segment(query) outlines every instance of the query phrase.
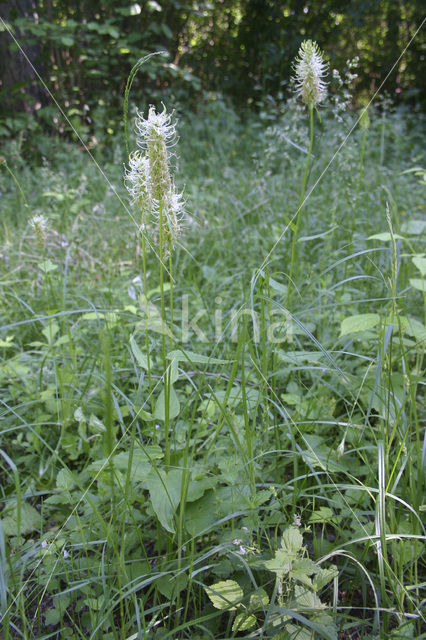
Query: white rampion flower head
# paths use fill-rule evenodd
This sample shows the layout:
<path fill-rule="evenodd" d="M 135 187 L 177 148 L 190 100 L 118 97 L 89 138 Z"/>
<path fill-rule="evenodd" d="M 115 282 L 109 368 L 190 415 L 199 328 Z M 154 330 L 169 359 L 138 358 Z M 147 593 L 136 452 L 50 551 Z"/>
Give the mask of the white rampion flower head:
<path fill-rule="evenodd" d="M 167 113 L 165 107 L 161 113 L 156 113 L 154 107 L 150 107 L 148 116 L 145 120 L 142 113 L 137 113 L 136 124 L 137 144 L 141 151 L 136 151 L 131 154 L 129 160 L 129 167 L 125 173 L 125 183 L 129 193 L 132 204 L 138 207 L 142 215 L 142 228 L 151 230 L 151 234 L 157 241 L 160 234 L 160 218 L 162 221 L 162 235 L 167 245 L 171 246 L 181 230 L 181 221 L 184 215 L 184 203 L 182 195 L 176 191 L 170 171 L 171 147 L 175 145 L 177 138 L 175 125 L 172 121 L 172 116 Z"/>
<path fill-rule="evenodd" d="M 155 108 L 150 106 L 147 118 L 144 120 L 142 112 L 137 111 L 136 125 L 137 141 L 138 146 L 146 150 L 149 143 L 161 139 L 168 149 L 176 143 L 176 127 L 172 120 L 172 114 L 168 114 L 164 106 L 162 113 L 156 113 Z"/>
<path fill-rule="evenodd" d="M 323 55 L 316 42 L 309 40 L 305 40 L 301 45 L 296 59 L 293 66 L 295 76 L 296 90 L 297 94 L 309 108 L 313 108 L 325 98 L 327 91 L 327 84 L 323 80 L 328 71 L 328 64 L 323 62 Z"/>
<path fill-rule="evenodd" d="M 49 223 L 46 217 L 42 214 L 36 214 L 30 221 L 30 225 L 34 230 L 36 237 L 37 241 L 40 245 L 44 245 L 47 239 L 49 228 Z"/>

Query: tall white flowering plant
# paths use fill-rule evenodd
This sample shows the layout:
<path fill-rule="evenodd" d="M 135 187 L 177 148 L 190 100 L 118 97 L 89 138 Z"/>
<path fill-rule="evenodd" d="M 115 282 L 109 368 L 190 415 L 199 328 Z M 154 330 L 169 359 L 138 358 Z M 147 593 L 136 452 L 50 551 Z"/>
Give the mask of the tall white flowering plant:
<path fill-rule="evenodd" d="M 138 149 L 129 155 L 129 167 L 125 172 L 125 183 L 133 206 L 140 212 L 141 220 L 142 258 L 146 308 L 147 312 L 147 283 L 146 240 L 148 239 L 154 249 L 158 249 L 162 328 L 161 332 L 163 364 L 165 441 L 166 449 L 166 468 L 170 461 L 169 442 L 169 425 L 171 417 L 170 404 L 171 390 L 170 369 L 167 365 L 166 348 L 166 336 L 167 332 L 165 297 L 165 272 L 169 278 L 170 306 L 170 326 L 173 326 L 173 274 L 172 251 L 181 230 L 184 213 L 184 203 L 182 194 L 176 189 L 171 170 L 172 150 L 177 142 L 176 127 L 172 119 L 172 115 L 167 113 L 166 108 L 158 113 L 152 105 L 148 110 L 148 115 L 145 119 L 142 113 L 137 113 L 135 128 Z M 145 334 L 151 404 L 152 398 L 151 366 L 149 351 L 148 325 Z"/>
<path fill-rule="evenodd" d="M 310 141 L 303 179 L 299 205 L 294 222 L 291 250 L 291 257 L 289 279 L 289 285 L 287 297 L 287 303 L 289 302 L 295 261 L 296 257 L 296 245 L 301 213 L 303 205 L 312 150 L 314 137 L 314 110 L 325 98 L 327 94 L 327 85 L 324 79 L 328 72 L 328 65 L 323 60 L 323 55 L 317 43 L 310 40 L 304 40 L 301 45 L 298 54 L 293 65 L 294 76 L 293 77 L 296 89 L 296 94 L 304 103 L 308 107 L 310 123 Z"/>

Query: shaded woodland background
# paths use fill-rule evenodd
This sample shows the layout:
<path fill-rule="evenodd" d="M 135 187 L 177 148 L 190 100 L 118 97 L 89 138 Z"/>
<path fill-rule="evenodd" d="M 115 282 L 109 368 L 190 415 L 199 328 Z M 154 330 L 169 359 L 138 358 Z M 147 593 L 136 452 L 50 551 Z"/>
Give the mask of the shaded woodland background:
<path fill-rule="evenodd" d="M 110 133 L 116 131 L 120 118 L 125 83 L 131 68 L 142 55 L 155 51 L 166 51 L 168 55 L 153 57 L 136 78 L 134 96 L 142 107 L 161 100 L 191 108 L 212 95 L 230 100 L 237 109 L 258 108 L 266 98 L 284 99 L 290 92 L 291 63 L 303 38 L 314 38 L 325 52 L 331 67 L 344 72 L 348 60 L 360 56 L 358 76 L 354 84 L 354 105 L 358 106 L 371 97 L 424 20 L 423 2 L 417 1 L 393 0 L 284 0 L 141 0 L 135 3 L 115 0 L 9 0 L 0 2 L 0 14 L 76 128 L 82 132 L 94 132 L 99 125 Z M 0 136 L 14 135 L 19 127 L 64 129 L 57 109 L 7 31 L 4 23 L 0 23 Z M 426 103 L 424 75 L 425 41 L 422 27 L 380 91 L 397 103 L 424 110 Z"/>

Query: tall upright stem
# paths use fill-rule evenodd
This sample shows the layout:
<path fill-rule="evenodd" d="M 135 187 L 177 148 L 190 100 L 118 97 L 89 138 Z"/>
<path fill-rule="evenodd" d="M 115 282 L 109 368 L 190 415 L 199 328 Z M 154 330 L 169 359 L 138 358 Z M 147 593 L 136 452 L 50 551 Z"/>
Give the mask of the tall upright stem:
<path fill-rule="evenodd" d="M 170 447 L 169 438 L 170 408 L 169 375 L 167 366 L 165 334 L 166 330 L 166 317 L 165 304 L 164 281 L 164 218 L 163 203 L 160 199 L 159 208 L 159 253 L 160 269 L 159 273 L 160 285 L 161 307 L 162 330 L 161 333 L 163 370 L 164 398 L 164 413 L 165 443 L 165 469 L 168 470 L 170 463 Z"/>
<path fill-rule="evenodd" d="M 148 375 L 149 397 L 150 401 L 151 411 L 154 411 L 154 401 L 152 393 L 152 383 L 151 364 L 149 344 L 148 321 L 148 300 L 147 277 L 146 247 L 145 234 L 142 231 L 141 236 L 142 259 L 143 277 L 144 293 L 145 315 L 145 348 L 147 361 Z"/>
<path fill-rule="evenodd" d="M 290 301 L 293 281 L 293 275 L 297 252 L 296 248 L 297 238 L 302 210 L 305 194 L 310 161 L 313 146 L 314 134 L 314 127 L 313 106 L 309 106 L 310 122 L 310 141 L 303 179 L 299 205 L 295 218 L 291 250 L 291 257 L 288 288 L 287 291 L 286 305 L 288 306 Z"/>

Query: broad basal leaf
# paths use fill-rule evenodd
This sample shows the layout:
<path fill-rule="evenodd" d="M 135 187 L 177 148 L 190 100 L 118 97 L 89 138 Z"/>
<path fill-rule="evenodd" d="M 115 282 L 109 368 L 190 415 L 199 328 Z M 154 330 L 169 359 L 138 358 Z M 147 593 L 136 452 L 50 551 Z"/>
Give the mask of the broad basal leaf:
<path fill-rule="evenodd" d="M 180 501 L 182 480 L 182 469 L 173 469 L 167 473 L 162 470 L 153 470 L 146 481 L 146 485 L 149 491 L 152 507 L 161 525 L 169 532 L 174 533 L 175 529 L 174 524 L 174 515 L 177 507 Z"/>
<path fill-rule="evenodd" d="M 379 315 L 374 313 L 368 313 L 362 314 L 354 315 L 344 319 L 341 324 L 341 331 L 340 336 L 343 336 L 352 333 L 364 331 L 375 327 L 379 323 L 380 319 Z"/>
<path fill-rule="evenodd" d="M 214 607 L 218 609 L 222 609 L 235 610 L 236 607 L 231 605 L 240 602 L 243 597 L 243 592 L 238 583 L 232 580 L 224 580 L 226 581 L 221 581 L 214 584 L 209 587 L 205 587 L 206 592 Z"/>
<path fill-rule="evenodd" d="M 167 399 L 163 388 L 157 399 L 153 415 L 154 419 L 158 420 L 165 421 L 166 415 L 166 401 L 168 404 L 168 412 L 169 419 L 173 419 L 179 415 L 180 409 L 180 403 L 176 393 L 172 385 L 169 389 L 169 396 Z"/>

